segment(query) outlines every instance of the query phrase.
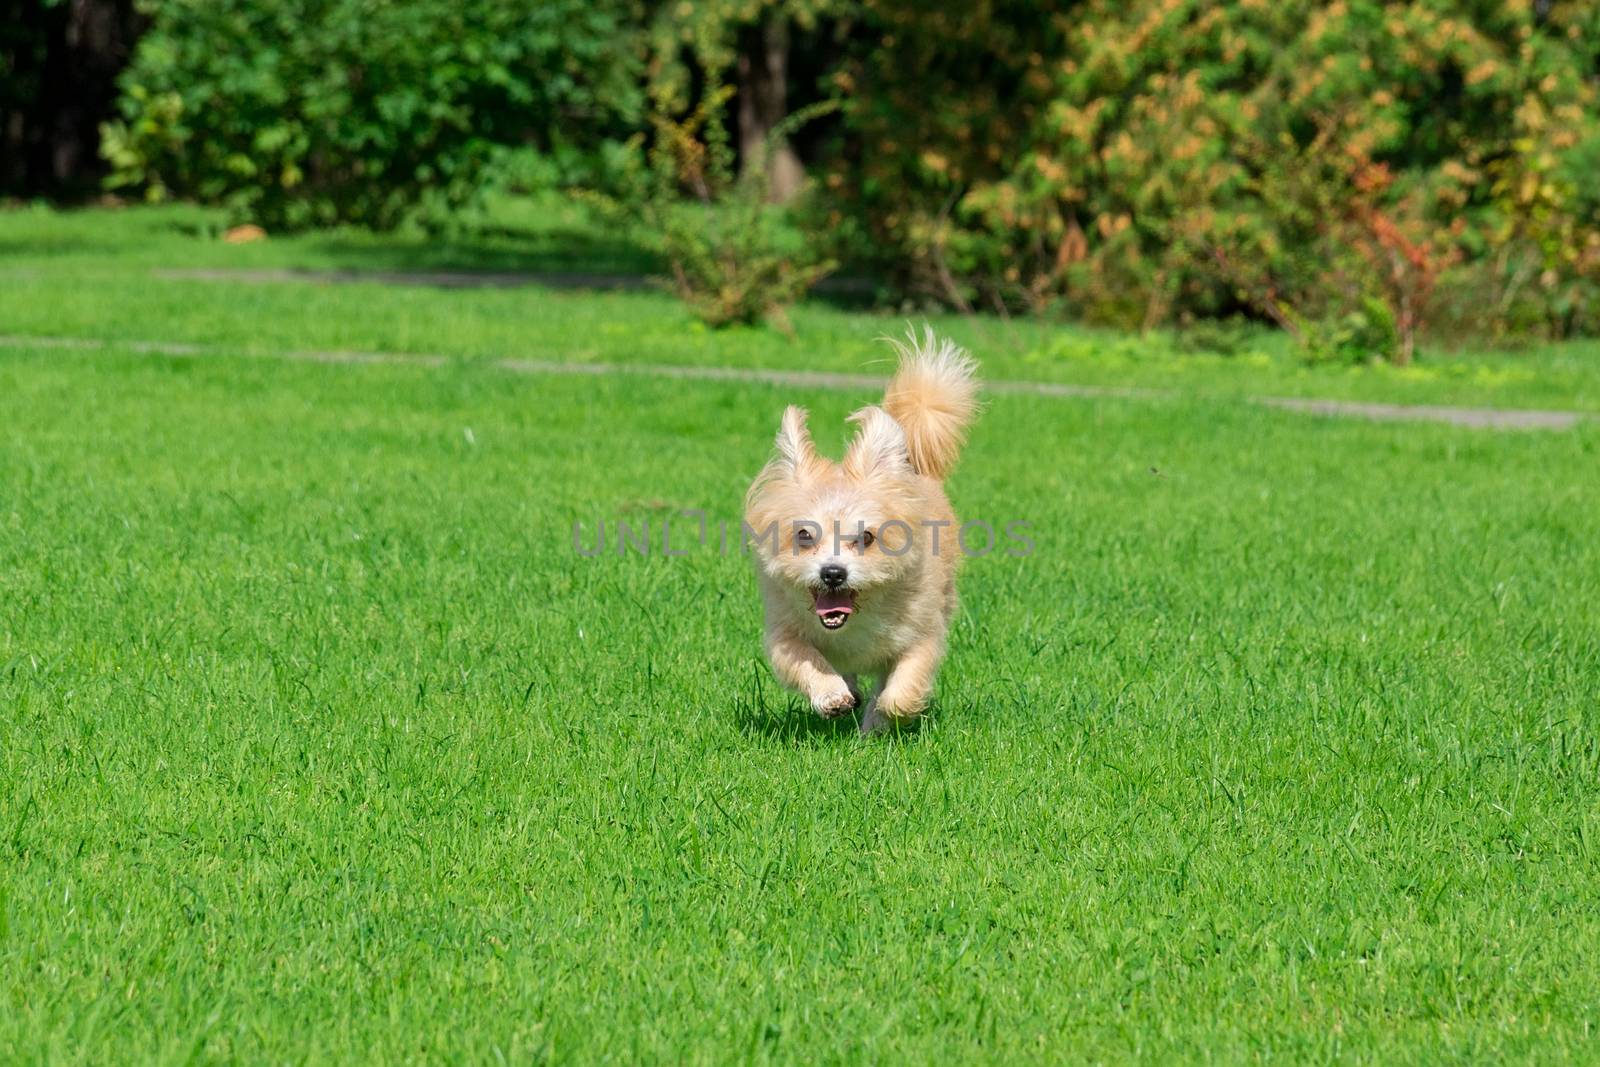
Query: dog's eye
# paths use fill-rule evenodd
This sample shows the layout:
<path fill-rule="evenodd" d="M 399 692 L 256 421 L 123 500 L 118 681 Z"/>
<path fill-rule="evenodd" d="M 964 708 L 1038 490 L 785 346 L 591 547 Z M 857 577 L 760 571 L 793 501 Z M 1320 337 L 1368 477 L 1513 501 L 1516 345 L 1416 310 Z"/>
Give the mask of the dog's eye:
<path fill-rule="evenodd" d="M 860 546 L 863 551 L 870 547 L 874 543 L 875 535 L 869 530 L 863 530 L 860 536 L 859 541 Z"/>
<path fill-rule="evenodd" d="M 796 531 L 795 538 L 797 545 L 804 547 L 809 547 L 813 545 L 815 541 L 815 535 L 813 531 L 808 528 L 802 527 Z"/>

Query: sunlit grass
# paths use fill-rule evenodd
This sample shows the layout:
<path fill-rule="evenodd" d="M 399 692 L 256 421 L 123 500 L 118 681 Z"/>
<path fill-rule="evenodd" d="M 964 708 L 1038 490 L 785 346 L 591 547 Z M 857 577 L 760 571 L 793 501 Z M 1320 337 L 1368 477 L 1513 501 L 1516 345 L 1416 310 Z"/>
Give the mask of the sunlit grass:
<path fill-rule="evenodd" d="M 1592 1059 L 1600 885 L 1600 587 L 1599 430 L 1521 434 L 1311 420 L 1227 402 L 993 398 L 950 491 L 964 516 L 1032 522 L 1037 552 L 972 560 L 934 715 L 912 736 L 871 742 L 818 723 L 768 680 L 748 562 L 708 547 L 683 558 L 575 554 L 573 521 L 661 521 L 681 507 L 733 519 L 784 402 L 809 403 L 822 447 L 836 446 L 854 396 L 728 384 L 507 375 L 470 361 L 437 367 L 341 366 L 14 347 L 0 351 L 0 1051 L 5 1062 L 887 1062 L 1334 1059 L 1386 1062 Z M 656 298 L 127 284 L 96 297 L 45 275 L 42 311 L 5 296 L 6 331 L 207 337 L 224 343 L 546 349 L 572 358 L 793 359 L 797 349 L 765 335 L 699 335 Z M 796 320 L 842 340 L 817 358 L 841 365 L 866 353 L 875 323 L 820 309 Z"/>

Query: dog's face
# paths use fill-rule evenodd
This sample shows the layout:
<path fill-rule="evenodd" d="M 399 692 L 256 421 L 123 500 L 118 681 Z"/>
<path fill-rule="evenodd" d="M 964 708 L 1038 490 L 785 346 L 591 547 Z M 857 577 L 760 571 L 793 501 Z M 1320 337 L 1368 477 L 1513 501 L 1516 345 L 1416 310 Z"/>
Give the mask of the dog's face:
<path fill-rule="evenodd" d="M 922 486 L 907 458 L 905 436 L 899 425 L 879 407 L 867 407 L 850 416 L 860 427 L 842 462 L 836 464 L 817 455 L 808 434 L 803 410 L 792 406 L 785 412 L 777 437 L 777 454 L 752 485 L 745 514 L 760 565 L 766 574 L 789 588 L 797 602 L 809 601 L 809 608 L 824 631 L 842 630 L 859 610 L 869 610 L 873 594 L 919 568 L 925 535 L 922 523 Z"/>

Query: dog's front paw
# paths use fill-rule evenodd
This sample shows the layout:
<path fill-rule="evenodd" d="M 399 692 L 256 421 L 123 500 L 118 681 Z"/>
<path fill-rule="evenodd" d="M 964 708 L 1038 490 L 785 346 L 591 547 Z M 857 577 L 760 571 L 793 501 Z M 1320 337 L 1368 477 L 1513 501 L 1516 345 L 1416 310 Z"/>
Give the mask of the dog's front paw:
<path fill-rule="evenodd" d="M 812 696 L 812 704 L 815 711 L 824 718 L 833 719 L 845 714 L 854 709 L 857 703 L 857 696 L 841 678 L 836 685 Z"/>

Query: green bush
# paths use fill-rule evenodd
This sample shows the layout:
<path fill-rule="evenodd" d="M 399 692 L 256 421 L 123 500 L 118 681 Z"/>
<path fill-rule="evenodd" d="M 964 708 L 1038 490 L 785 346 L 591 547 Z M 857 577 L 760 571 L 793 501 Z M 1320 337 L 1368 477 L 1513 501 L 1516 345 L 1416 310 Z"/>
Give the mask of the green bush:
<path fill-rule="evenodd" d="M 618 195 L 591 197 L 668 263 L 671 273 L 666 285 L 703 321 L 714 327 L 767 321 L 789 333 L 787 310 L 837 265 L 816 251 L 821 243 L 804 233 L 797 220 L 807 214 L 804 200 L 773 203 L 768 173 L 761 160 L 738 169 L 723 114 L 733 90 L 711 83 L 698 106 L 680 120 L 658 109 L 652 116 L 654 135 L 646 152 L 640 138 L 634 144 L 641 151 L 617 178 Z M 767 151 L 801 125 L 829 109 L 829 104 L 798 110 L 771 132 L 762 151 Z"/>
<path fill-rule="evenodd" d="M 626 158 L 615 215 L 650 239 L 673 267 L 673 287 L 710 323 L 779 316 L 830 264 L 847 256 L 878 267 L 898 292 L 967 309 L 1017 309 L 1141 327 L 1243 314 L 1281 324 L 1313 359 L 1410 359 L 1426 335 L 1506 338 L 1600 332 L 1600 5 L 1588 0 L 1087 0 L 1065 5 L 1013 0 L 626 0 L 454 3 L 441 0 L 150 0 L 154 22 L 123 82 L 122 119 L 104 132 L 118 185 L 229 204 L 237 215 L 278 227 L 350 221 L 388 227 L 420 205 L 458 206 L 485 185 L 490 169 L 511 187 L 576 182 L 619 189 L 615 160 Z M 814 127 L 805 146 L 827 248 L 773 206 L 748 161 L 773 144 L 790 100 L 814 99 L 819 91 L 842 103 L 842 128 Z M 725 79 L 740 84 L 737 122 L 726 116 Z M 778 171 L 801 173 L 794 154 L 766 157 Z M 713 109 L 670 120 L 715 95 Z"/>
<path fill-rule="evenodd" d="M 1407 359 L 1421 330 L 1557 334 L 1600 331 L 1600 194 L 1593 179 L 1600 143 L 1595 72 L 1600 68 L 1600 6 L 1582 2 L 1480 4 L 1461 0 L 1240 0 L 1089 0 L 1066 11 L 992 2 L 970 5 L 885 0 L 871 9 L 883 32 L 840 74 L 852 96 L 846 113 L 863 150 L 834 164 L 840 225 L 852 219 L 908 284 L 957 306 L 1005 305 L 1141 326 L 1247 308 L 1301 332 L 1309 351 L 1358 351 L 1382 343 L 1386 358 Z"/>
<path fill-rule="evenodd" d="M 464 4 L 449 0 L 155 0 L 152 23 L 122 81 L 121 119 L 103 130 L 103 151 L 114 168 L 113 186 L 143 190 L 153 199 L 176 194 L 228 205 L 237 217 L 277 228 L 352 222 L 391 227 L 420 205 L 457 206 L 477 193 L 487 167 L 502 146 L 532 144 L 561 155 L 627 132 L 641 110 L 636 15 L 625 0 L 480 0 Z"/>

